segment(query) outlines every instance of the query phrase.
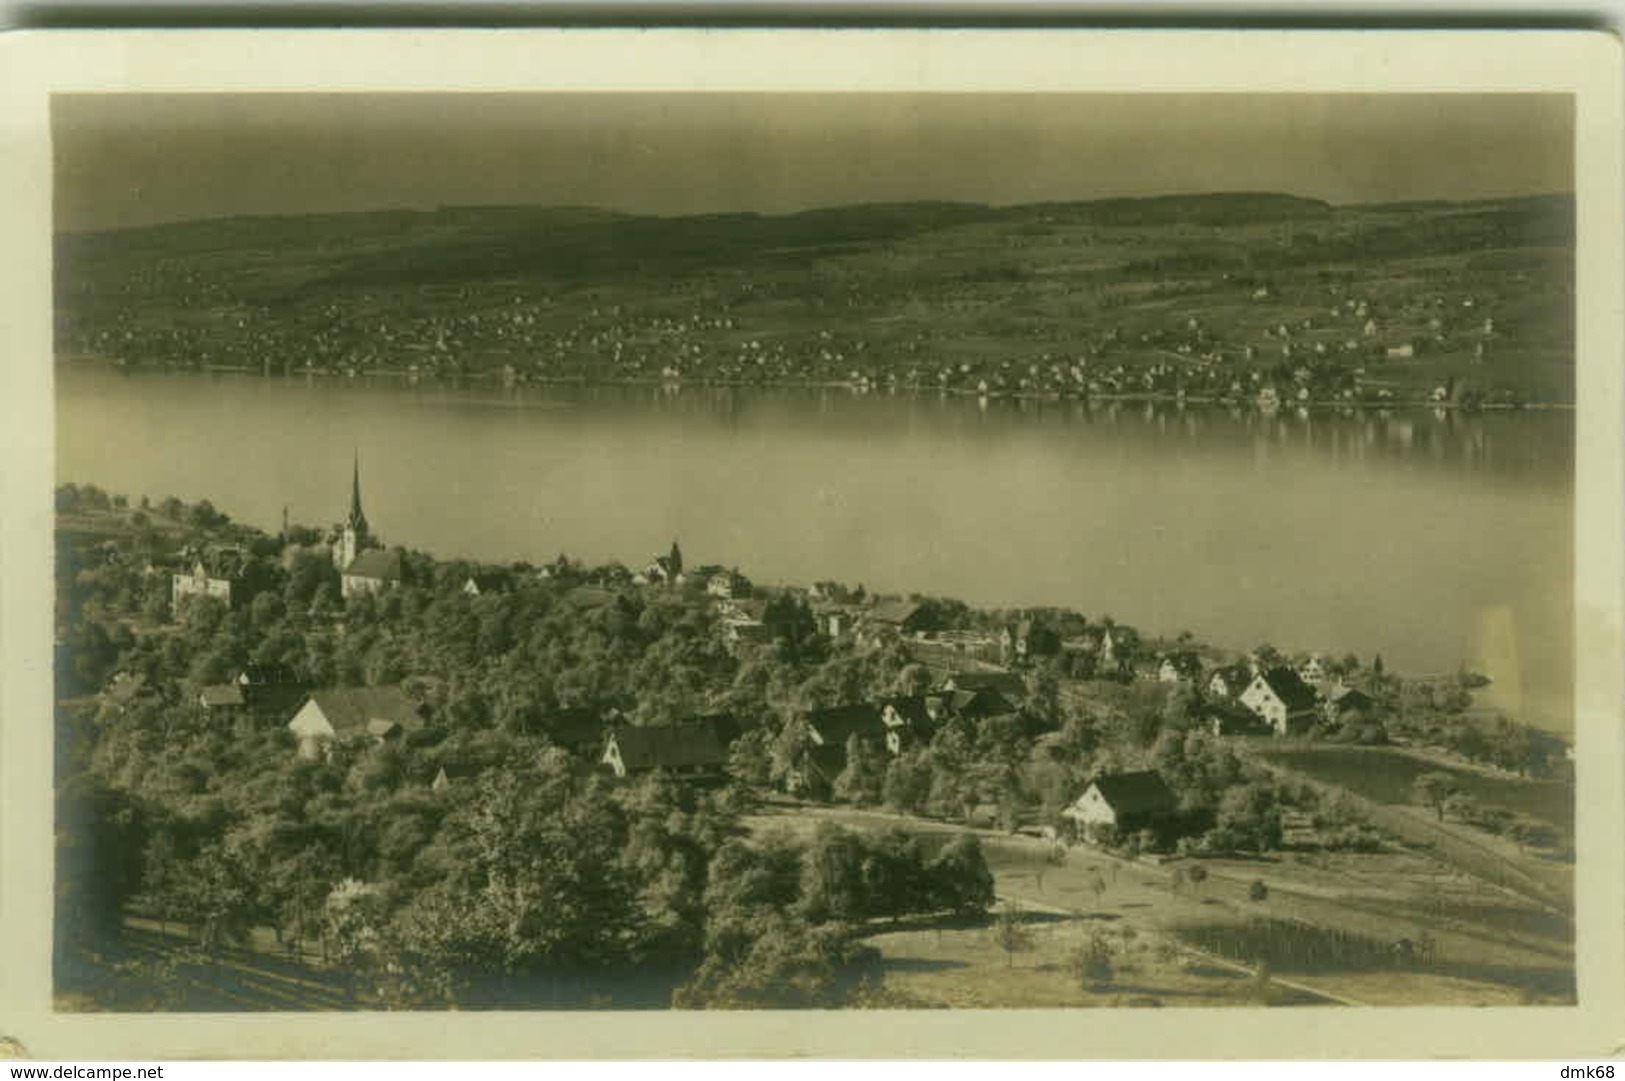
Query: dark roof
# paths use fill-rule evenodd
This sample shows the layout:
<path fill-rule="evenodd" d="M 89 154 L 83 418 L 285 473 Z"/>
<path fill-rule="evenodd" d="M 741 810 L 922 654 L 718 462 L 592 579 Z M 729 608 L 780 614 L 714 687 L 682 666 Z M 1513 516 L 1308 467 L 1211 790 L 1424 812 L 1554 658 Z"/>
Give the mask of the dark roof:
<path fill-rule="evenodd" d="M 504 571 L 482 571 L 470 575 L 467 584 L 472 583 L 476 591 L 481 594 L 504 591 L 510 586 L 510 576 Z"/>
<path fill-rule="evenodd" d="M 1166 653 L 1162 659 L 1171 664 L 1178 673 L 1187 677 L 1199 676 L 1203 670 L 1200 658 L 1193 650 L 1179 650 Z"/>
<path fill-rule="evenodd" d="M 891 706 L 909 726 L 922 728 L 931 727 L 932 721 L 924 696 L 895 696 L 880 700 L 878 704 L 883 714 L 886 706 Z"/>
<path fill-rule="evenodd" d="M 1149 814 L 1175 811 L 1178 805 L 1177 798 L 1156 771 L 1140 771 L 1135 772 L 1103 775 L 1096 777 L 1092 784 L 1116 814 Z"/>
<path fill-rule="evenodd" d="M 682 724 L 702 725 L 709 727 L 716 739 L 726 747 L 732 744 L 742 733 L 742 727 L 731 713 L 722 712 L 713 714 L 696 716 L 685 719 Z"/>
<path fill-rule="evenodd" d="M 278 684 L 293 684 L 299 682 L 297 675 L 290 666 L 280 662 L 249 662 L 238 676 L 237 683 L 248 686 Z"/>
<path fill-rule="evenodd" d="M 917 619 L 923 609 L 919 603 L 903 600 L 886 600 L 875 605 L 868 611 L 868 617 L 871 621 L 904 626 Z"/>
<path fill-rule="evenodd" d="M 1359 689 L 1345 686 L 1328 696 L 1328 700 L 1340 710 L 1349 709 L 1364 709 L 1374 704 L 1374 700 L 1364 692 Z"/>
<path fill-rule="evenodd" d="M 1315 690 L 1302 680 L 1293 669 L 1285 667 L 1278 667 L 1262 673 L 1264 680 L 1281 700 L 1288 710 L 1294 712 L 1314 708 L 1317 698 Z"/>
<path fill-rule="evenodd" d="M 950 706 L 955 712 L 974 717 L 985 717 L 998 716 L 1016 712 L 1016 707 L 997 690 L 989 687 L 972 690 L 957 690 L 952 693 L 949 699 Z"/>
<path fill-rule="evenodd" d="M 240 706 L 245 704 L 241 689 L 236 683 L 203 686 L 200 692 L 200 702 L 206 708 Z"/>
<path fill-rule="evenodd" d="M 725 765 L 729 754 L 711 726 L 698 724 L 660 726 L 628 727 L 616 731 L 612 738 L 625 768 L 630 771 L 663 768 L 670 769 Z"/>
<path fill-rule="evenodd" d="M 881 715 L 881 707 L 870 703 L 853 704 L 810 711 L 805 715 L 807 722 L 825 746 L 844 746 L 849 736 L 856 735 L 865 738 L 883 738 L 886 731 Z"/>
<path fill-rule="evenodd" d="M 970 691 L 989 689 L 1004 693 L 1022 694 L 1025 690 L 1025 683 L 1019 674 L 1001 669 L 996 670 L 952 672 L 943 682 L 943 687 L 959 691 Z"/>
<path fill-rule="evenodd" d="M 344 687 L 313 691 L 308 696 L 319 708 L 337 734 L 354 735 L 366 731 L 371 721 L 381 720 L 398 722 L 403 729 L 412 730 L 422 726 L 417 706 L 396 685 L 377 687 Z"/>
<path fill-rule="evenodd" d="M 359 554 L 343 572 L 346 576 L 359 577 L 389 581 L 399 581 L 402 577 L 402 563 L 400 551 L 394 550 L 370 549 Z"/>

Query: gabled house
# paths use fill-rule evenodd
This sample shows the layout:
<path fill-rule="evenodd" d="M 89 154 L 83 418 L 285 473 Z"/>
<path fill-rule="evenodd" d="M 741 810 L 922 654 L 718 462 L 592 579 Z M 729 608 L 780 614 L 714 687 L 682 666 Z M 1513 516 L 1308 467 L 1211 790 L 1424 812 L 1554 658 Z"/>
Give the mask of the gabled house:
<path fill-rule="evenodd" d="M 297 739 L 301 756 L 314 759 L 327 752 L 333 745 L 343 743 L 382 743 L 399 739 L 423 726 L 418 706 L 403 693 L 398 685 L 377 687 L 341 687 L 310 692 L 287 726 Z"/>
<path fill-rule="evenodd" d="M 1317 654 L 1310 657 L 1297 667 L 1299 678 L 1311 686 L 1315 686 L 1323 682 L 1328 676 L 1322 660 Z"/>
<path fill-rule="evenodd" d="M 721 781 L 725 776 L 729 755 L 727 743 L 717 725 L 701 721 L 667 725 L 620 727 L 610 734 L 600 760 L 619 779 L 660 770 L 684 778 L 701 781 Z"/>
<path fill-rule="evenodd" d="M 1318 717 L 1316 692 L 1310 687 L 1289 667 L 1277 667 L 1259 673 L 1239 696 L 1239 701 L 1273 729 L 1280 736 L 1303 731 L 1312 726 Z"/>
<path fill-rule="evenodd" d="M 345 599 L 366 594 L 377 594 L 400 584 L 403 577 L 401 552 L 397 549 L 368 549 L 360 553 L 343 571 L 341 577 L 341 593 Z"/>
<path fill-rule="evenodd" d="M 1084 830 L 1094 827 L 1109 827 L 1127 833 L 1164 827 L 1178 812 L 1178 799 L 1156 771 L 1134 772 L 1102 775 L 1095 778 L 1075 801 L 1061 812 L 1062 817 Z"/>
<path fill-rule="evenodd" d="M 881 722 L 884 727 L 886 748 L 891 755 L 899 755 L 911 746 L 928 742 L 936 726 L 924 696 L 896 696 L 880 701 Z"/>

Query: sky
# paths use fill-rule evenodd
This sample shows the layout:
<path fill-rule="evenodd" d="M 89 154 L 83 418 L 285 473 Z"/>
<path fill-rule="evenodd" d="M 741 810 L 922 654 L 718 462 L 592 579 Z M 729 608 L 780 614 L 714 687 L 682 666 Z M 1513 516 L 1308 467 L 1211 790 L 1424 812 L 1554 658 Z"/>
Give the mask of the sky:
<path fill-rule="evenodd" d="M 419 94 L 59 94 L 52 103 L 56 227 L 70 232 L 210 217 L 498 204 L 579 205 L 666 215 L 735 211 L 775 213 L 851 203 L 932 199 L 999 204 L 1213 191 L 1277 191 L 1341 204 L 1422 199 L 1458 200 L 1574 190 L 1572 98 L 1553 94 L 640 94 Z"/>

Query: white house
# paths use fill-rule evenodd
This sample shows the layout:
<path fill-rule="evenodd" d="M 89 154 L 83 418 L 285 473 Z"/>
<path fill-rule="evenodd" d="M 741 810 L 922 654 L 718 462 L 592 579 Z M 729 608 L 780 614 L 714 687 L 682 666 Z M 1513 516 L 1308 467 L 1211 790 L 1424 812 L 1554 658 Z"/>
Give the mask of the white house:
<path fill-rule="evenodd" d="M 1302 681 L 1297 673 L 1288 668 L 1278 667 L 1258 674 L 1239 696 L 1239 701 L 1281 736 L 1314 721 L 1317 698 L 1316 692 Z"/>
<path fill-rule="evenodd" d="M 1061 812 L 1062 817 L 1074 823 L 1081 829 L 1096 826 L 1113 827 L 1124 830 L 1136 830 L 1154 825 L 1158 821 L 1178 811 L 1178 800 L 1156 771 L 1135 772 L 1106 775 L 1095 778 L 1077 799 Z"/>

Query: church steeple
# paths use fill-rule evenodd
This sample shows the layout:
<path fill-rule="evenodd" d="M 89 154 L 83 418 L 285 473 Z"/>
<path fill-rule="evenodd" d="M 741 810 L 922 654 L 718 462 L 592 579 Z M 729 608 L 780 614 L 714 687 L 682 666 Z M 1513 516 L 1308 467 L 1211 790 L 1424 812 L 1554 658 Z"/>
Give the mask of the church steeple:
<path fill-rule="evenodd" d="M 359 478 L 359 455 L 357 451 L 354 461 L 352 500 L 347 525 L 356 532 L 359 537 L 365 538 L 368 534 L 368 524 L 362 509 L 361 492 Z"/>

